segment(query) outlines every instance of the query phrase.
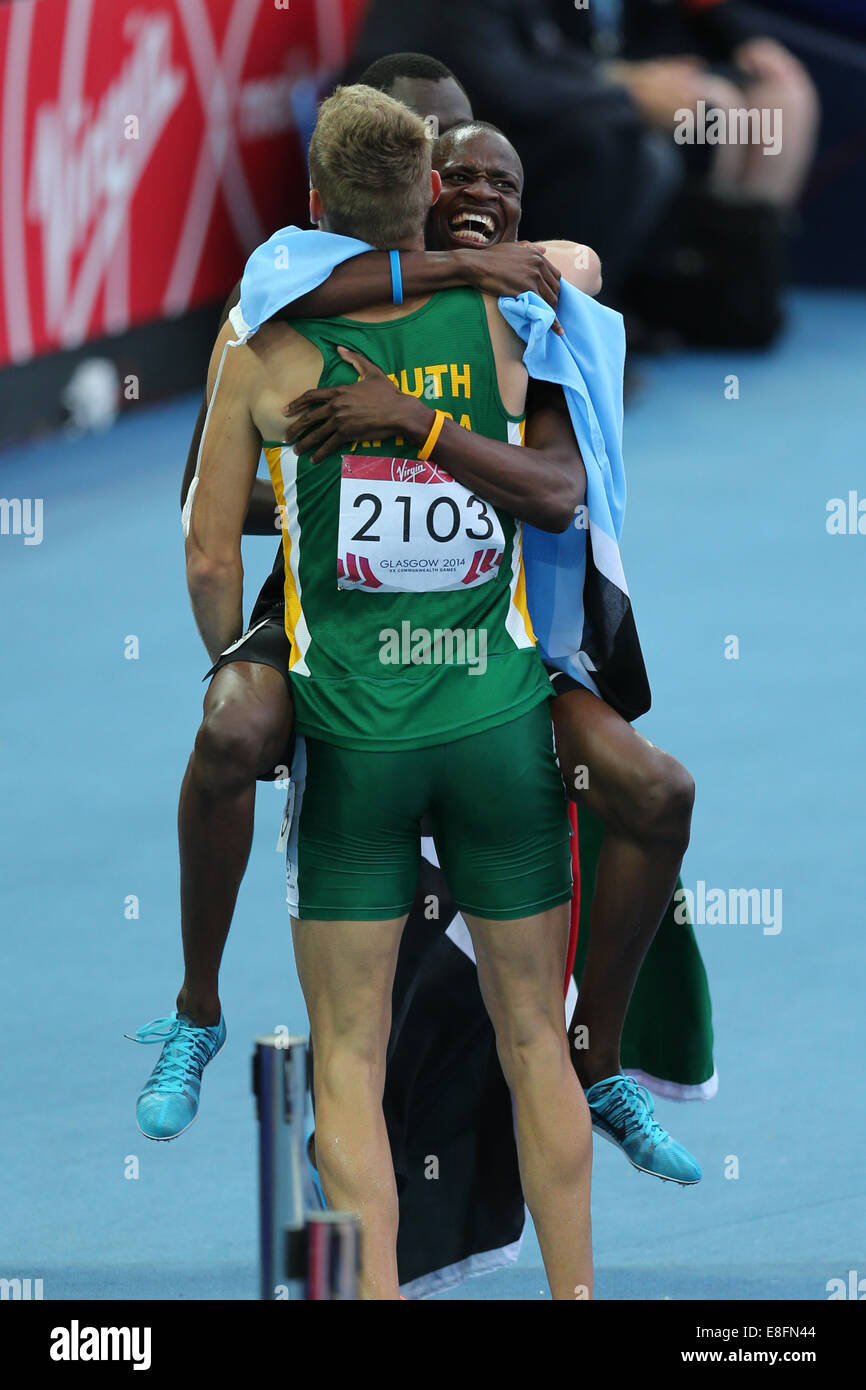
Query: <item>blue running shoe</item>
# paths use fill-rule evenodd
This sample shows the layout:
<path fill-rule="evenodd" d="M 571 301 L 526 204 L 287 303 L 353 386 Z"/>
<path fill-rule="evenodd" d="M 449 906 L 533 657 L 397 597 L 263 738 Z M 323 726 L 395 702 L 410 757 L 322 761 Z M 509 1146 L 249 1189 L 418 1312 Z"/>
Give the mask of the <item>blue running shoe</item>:
<path fill-rule="evenodd" d="M 693 1185 L 702 1179 L 702 1171 L 694 1157 L 681 1145 L 653 1118 L 654 1104 L 648 1090 L 629 1077 L 619 1074 L 594 1084 L 586 1093 L 594 1131 L 621 1149 L 635 1168 L 681 1185 Z"/>
<path fill-rule="evenodd" d="M 124 1035 L 135 1041 L 145 1044 L 163 1043 L 162 1053 L 138 1098 L 136 1115 L 139 1129 L 144 1136 L 156 1140 L 170 1140 L 176 1138 L 190 1126 L 197 1115 L 203 1069 L 220 1051 L 226 1041 L 226 1028 L 222 1014 L 217 1026 L 198 1028 L 186 1014 L 178 1015 L 176 1011 L 170 1017 L 153 1020 L 132 1035 Z"/>

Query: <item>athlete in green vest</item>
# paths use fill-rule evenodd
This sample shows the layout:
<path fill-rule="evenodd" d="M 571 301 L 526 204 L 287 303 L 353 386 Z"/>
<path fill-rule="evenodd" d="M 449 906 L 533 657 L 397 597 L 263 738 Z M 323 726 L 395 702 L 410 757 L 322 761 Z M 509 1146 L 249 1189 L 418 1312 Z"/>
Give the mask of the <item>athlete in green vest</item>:
<path fill-rule="evenodd" d="M 296 961 L 309 1013 L 315 1056 L 316 1154 L 328 1205 L 359 1212 L 363 1228 L 362 1297 L 397 1299 L 397 1196 L 381 1102 L 396 952 L 419 872 L 421 816 L 431 817 L 447 879 L 472 933 L 481 984 L 513 1102 L 521 1176 L 554 1299 L 588 1296 L 592 1286 L 589 1193 L 592 1131 L 562 1025 L 562 981 L 571 881 L 564 793 L 552 747 L 546 679 L 525 605 L 520 520 L 555 531 L 570 524 L 586 480 L 572 433 L 552 412 L 537 411 L 541 431 L 561 429 L 560 448 L 520 447 L 527 386 L 522 343 L 502 319 L 494 299 L 453 289 L 424 300 L 358 313 L 354 319 L 268 323 L 243 347 L 229 346 L 230 327 L 217 340 L 209 375 L 210 406 L 187 538 L 188 582 L 197 624 L 213 658 L 242 634 L 241 531 L 263 442 L 281 512 L 286 570 L 286 622 L 299 748 L 289 887 Z M 310 148 L 311 217 L 320 226 L 385 248 L 420 249 L 425 215 L 440 190 L 423 121 L 369 87 L 343 88 L 322 105 Z M 405 391 L 432 377 L 437 390 L 403 435 L 357 441 L 318 460 L 283 448 L 283 404 L 315 388 L 356 379 L 346 351 L 362 351 Z"/>

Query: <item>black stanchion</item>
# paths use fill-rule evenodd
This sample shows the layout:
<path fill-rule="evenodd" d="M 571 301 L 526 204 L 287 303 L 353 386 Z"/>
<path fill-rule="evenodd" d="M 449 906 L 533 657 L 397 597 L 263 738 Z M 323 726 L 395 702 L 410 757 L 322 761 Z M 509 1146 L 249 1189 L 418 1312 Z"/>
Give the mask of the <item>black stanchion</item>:
<path fill-rule="evenodd" d="M 253 1061 L 253 1090 L 256 1097 L 259 1126 L 260 1254 L 260 1299 L 304 1299 L 304 1263 L 301 1257 L 304 1227 L 303 1172 L 304 1117 L 307 1054 L 305 1037 L 271 1034 L 256 1039 Z M 296 1237 L 291 1262 L 286 1232 Z"/>

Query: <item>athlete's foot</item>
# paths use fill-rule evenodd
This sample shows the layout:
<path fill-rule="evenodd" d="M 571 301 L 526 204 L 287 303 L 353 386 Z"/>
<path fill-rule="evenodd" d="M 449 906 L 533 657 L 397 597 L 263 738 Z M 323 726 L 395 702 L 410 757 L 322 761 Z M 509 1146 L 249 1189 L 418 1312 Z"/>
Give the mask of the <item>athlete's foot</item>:
<path fill-rule="evenodd" d="M 653 1118 L 654 1104 L 649 1092 L 629 1077 L 618 1073 L 596 1083 L 585 1092 L 594 1131 L 621 1149 L 633 1166 L 640 1170 L 682 1185 L 693 1185 L 702 1179 L 701 1169 L 694 1157 Z"/>
<path fill-rule="evenodd" d="M 204 1068 L 220 1051 L 226 1040 L 226 1028 L 222 1016 L 214 1027 L 198 1027 L 188 1015 L 175 1012 L 171 1017 L 155 1019 L 129 1037 L 134 1041 L 146 1044 L 163 1043 L 161 1055 L 137 1101 L 137 1123 L 142 1134 L 153 1140 L 170 1140 L 177 1137 L 193 1123 L 198 1111 L 202 1075 Z"/>

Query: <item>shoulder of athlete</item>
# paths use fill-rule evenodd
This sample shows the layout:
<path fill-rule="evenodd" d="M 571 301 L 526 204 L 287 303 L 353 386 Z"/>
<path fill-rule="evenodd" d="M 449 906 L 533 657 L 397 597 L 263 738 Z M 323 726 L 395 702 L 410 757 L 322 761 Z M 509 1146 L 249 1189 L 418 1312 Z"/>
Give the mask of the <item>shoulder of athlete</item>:
<path fill-rule="evenodd" d="M 523 363 L 523 356 L 526 346 L 524 342 L 503 316 L 496 296 L 482 294 L 487 318 L 491 344 L 496 364 L 500 397 L 507 412 L 512 415 L 521 415 L 525 407 L 528 379 L 528 373 Z"/>
<path fill-rule="evenodd" d="M 268 321 L 243 345 L 231 346 L 234 335 L 231 325 L 227 323 L 221 331 L 213 351 L 208 378 L 208 395 L 212 394 L 219 376 L 219 408 L 223 410 L 236 406 L 245 407 L 261 437 L 266 440 L 282 438 L 286 423 L 282 412 L 285 402 L 318 385 L 323 359 L 318 348 L 286 322 Z"/>
<path fill-rule="evenodd" d="M 210 359 L 207 377 L 206 396 L 210 403 L 218 387 L 219 402 L 221 406 L 231 400 L 239 401 L 245 397 L 256 374 L 256 360 L 247 345 L 237 345 L 235 332 L 230 322 L 225 322 L 218 333 Z"/>
<path fill-rule="evenodd" d="M 590 296 L 598 295 L 602 287 L 602 271 L 600 257 L 591 247 L 568 240 L 556 239 L 544 239 L 538 243 L 544 246 L 546 258 L 557 268 L 563 278 Z"/>

